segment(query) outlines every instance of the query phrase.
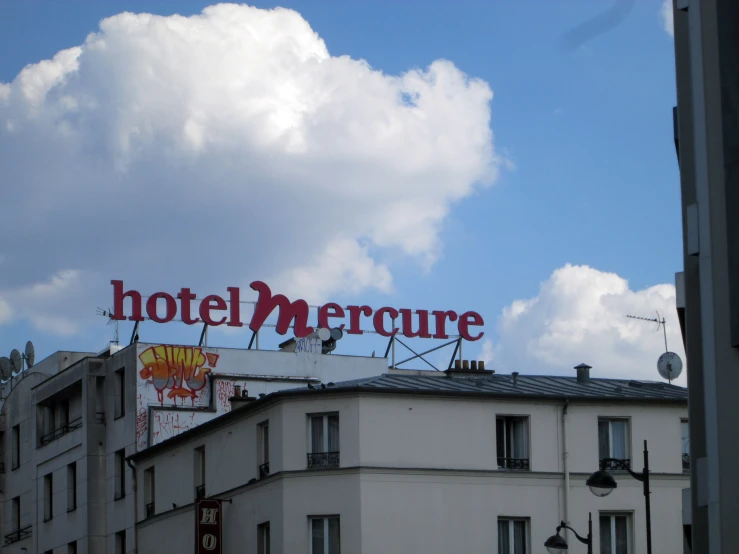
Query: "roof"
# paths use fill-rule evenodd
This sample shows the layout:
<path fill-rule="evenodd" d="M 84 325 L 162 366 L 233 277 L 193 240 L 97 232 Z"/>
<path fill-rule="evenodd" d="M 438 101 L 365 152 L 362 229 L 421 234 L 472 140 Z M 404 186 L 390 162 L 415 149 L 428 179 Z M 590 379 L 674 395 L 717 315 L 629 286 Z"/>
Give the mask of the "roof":
<path fill-rule="evenodd" d="M 519 375 L 514 379 L 513 375 L 493 374 L 476 375 L 472 370 L 461 377 L 448 373 L 442 377 L 436 372 L 428 376 L 391 373 L 369 378 L 337 383 L 329 388 L 335 391 L 363 389 L 368 390 L 394 392 L 458 393 L 487 394 L 498 396 L 611 400 L 622 399 L 632 400 L 687 401 L 687 389 L 682 387 L 661 382 L 592 378 L 586 383 L 579 383 L 576 377 Z"/>
<path fill-rule="evenodd" d="M 592 378 L 586 383 L 578 383 L 576 377 L 519 375 L 514 380 L 514 375 L 494 374 L 490 372 L 435 372 L 415 371 L 408 375 L 389 373 L 374 377 L 336 383 L 323 384 L 318 387 L 311 385 L 297 389 L 286 389 L 271 393 L 242 407 L 210 420 L 178 435 L 130 456 L 134 460 L 145 458 L 175 444 L 211 430 L 232 420 L 247 416 L 267 403 L 289 397 L 344 393 L 414 394 L 428 396 L 438 396 L 490 398 L 569 400 L 687 404 L 688 397 L 686 388 L 661 382 Z M 420 375 L 427 372 L 430 376 Z"/>

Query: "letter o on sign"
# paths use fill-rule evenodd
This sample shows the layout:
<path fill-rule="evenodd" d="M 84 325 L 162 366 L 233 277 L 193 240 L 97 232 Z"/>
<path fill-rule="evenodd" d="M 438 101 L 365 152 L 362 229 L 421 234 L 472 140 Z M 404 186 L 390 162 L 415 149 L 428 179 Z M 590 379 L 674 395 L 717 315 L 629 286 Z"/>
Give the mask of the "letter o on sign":
<path fill-rule="evenodd" d="M 212 534 L 207 534 L 203 536 L 202 543 L 204 549 L 209 550 L 215 550 L 217 543 L 217 537 Z"/>

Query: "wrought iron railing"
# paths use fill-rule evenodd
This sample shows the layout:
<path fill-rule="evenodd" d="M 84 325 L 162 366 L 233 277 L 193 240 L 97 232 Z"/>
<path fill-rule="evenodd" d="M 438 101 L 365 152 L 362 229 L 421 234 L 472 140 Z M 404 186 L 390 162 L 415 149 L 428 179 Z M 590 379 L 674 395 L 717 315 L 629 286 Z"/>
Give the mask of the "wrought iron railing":
<path fill-rule="evenodd" d="M 624 466 L 630 467 L 630 459 L 612 459 L 600 459 L 600 465 L 601 469 L 607 471 L 625 471 Z"/>
<path fill-rule="evenodd" d="M 5 546 L 21 540 L 30 536 L 32 531 L 32 526 L 29 526 L 10 533 L 4 536 L 5 542 Z"/>
<path fill-rule="evenodd" d="M 683 472 L 688 473 L 690 472 L 690 454 L 682 454 L 682 466 Z"/>
<path fill-rule="evenodd" d="M 268 476 L 270 473 L 270 468 L 269 461 L 265 463 L 260 465 L 259 468 L 259 477 L 262 478 Z"/>
<path fill-rule="evenodd" d="M 155 514 L 155 502 L 151 502 L 146 504 L 145 509 L 145 516 L 147 519 L 153 517 Z"/>
<path fill-rule="evenodd" d="M 503 469 L 524 470 L 530 470 L 529 458 L 504 458 L 500 457 L 497 459 L 498 463 L 498 467 Z"/>
<path fill-rule="evenodd" d="M 66 434 L 81 427 L 82 427 L 82 417 L 78 417 L 80 418 L 75 419 L 45 435 L 42 435 L 40 439 L 41 445 L 44 445 L 52 441 L 57 439 Z"/>
<path fill-rule="evenodd" d="M 205 484 L 201 484 L 203 485 L 196 486 L 195 489 L 195 495 L 196 499 L 200 499 L 205 498 L 206 494 L 205 488 Z"/>
<path fill-rule="evenodd" d="M 307 453 L 308 469 L 338 468 L 340 463 L 340 452 L 325 452 L 321 453 Z"/>

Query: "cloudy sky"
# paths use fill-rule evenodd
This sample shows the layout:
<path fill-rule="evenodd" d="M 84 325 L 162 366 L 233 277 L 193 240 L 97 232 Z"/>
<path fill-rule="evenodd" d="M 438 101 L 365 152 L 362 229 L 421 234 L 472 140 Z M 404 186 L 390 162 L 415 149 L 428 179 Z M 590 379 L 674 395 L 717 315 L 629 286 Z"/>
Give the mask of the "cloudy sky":
<path fill-rule="evenodd" d="M 464 345 L 465 358 L 482 357 L 499 372 L 571 374 L 576 363 L 588 362 L 596 375 L 657 379 L 655 361 L 665 347 L 662 333 L 652 324 L 626 319 L 626 314 L 666 318 L 670 349 L 683 355 L 675 311 L 674 273 L 682 267 L 678 172 L 672 138 L 671 109 L 675 102 L 671 17 L 661 1 L 625 2 L 615 11 L 610 0 L 520 1 L 300 2 L 210 5 L 196 1 L 93 1 L 8 0 L 0 4 L 0 195 L 0 356 L 32 339 L 41 358 L 58 349 L 99 351 L 115 332 L 94 310 L 111 306 L 113 278 L 147 294 L 190 286 L 200 297 L 263 279 L 276 291 L 313 301 L 480 312 L 485 319 L 485 339 Z M 159 326 L 146 322 L 140 340 L 193 342 L 201 330 L 177 324 Z M 211 345 L 245 346 L 250 334 L 217 329 L 209 335 Z M 375 336 L 343 342 L 341 350 L 365 355 L 385 347 Z M 129 341 L 131 325 L 120 324 L 121 341 Z M 450 354 L 435 353 L 431 361 L 445 365 Z"/>

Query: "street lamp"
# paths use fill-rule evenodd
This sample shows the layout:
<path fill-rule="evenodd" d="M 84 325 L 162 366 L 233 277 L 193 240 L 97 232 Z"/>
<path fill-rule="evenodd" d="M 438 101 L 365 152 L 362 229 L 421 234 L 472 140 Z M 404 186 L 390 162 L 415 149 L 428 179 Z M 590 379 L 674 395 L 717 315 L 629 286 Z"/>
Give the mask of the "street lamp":
<path fill-rule="evenodd" d="M 601 469 L 592 474 L 586 482 L 592 493 L 599 497 L 604 497 L 611 493 L 617 486 L 615 479 L 606 469 L 606 464 L 608 464 L 614 469 L 620 469 L 625 470 L 633 477 L 643 483 L 643 492 L 645 499 L 646 527 L 647 537 L 647 554 L 652 554 L 651 533 L 651 514 L 649 480 L 649 463 L 648 456 L 647 441 L 644 439 L 644 467 L 641 473 L 634 472 L 630 469 L 629 464 L 619 459 L 608 458 L 601 460 Z"/>
<path fill-rule="evenodd" d="M 562 528 L 566 528 L 573 532 L 579 541 L 587 545 L 588 548 L 587 553 L 592 554 L 592 516 L 589 512 L 588 533 L 587 538 L 580 537 L 575 530 L 568 526 L 567 526 L 563 520 L 556 529 L 556 535 L 550 536 L 544 544 L 549 554 L 567 554 L 568 549 L 568 545 L 564 538 L 559 535 Z"/>

